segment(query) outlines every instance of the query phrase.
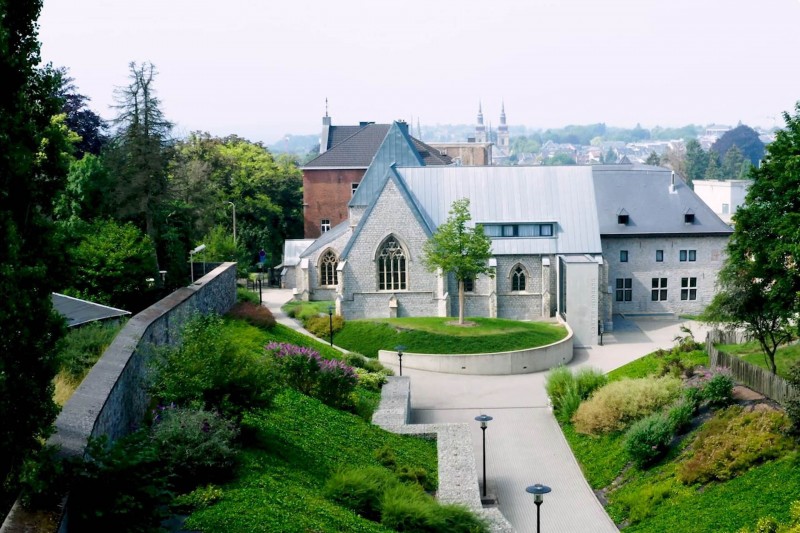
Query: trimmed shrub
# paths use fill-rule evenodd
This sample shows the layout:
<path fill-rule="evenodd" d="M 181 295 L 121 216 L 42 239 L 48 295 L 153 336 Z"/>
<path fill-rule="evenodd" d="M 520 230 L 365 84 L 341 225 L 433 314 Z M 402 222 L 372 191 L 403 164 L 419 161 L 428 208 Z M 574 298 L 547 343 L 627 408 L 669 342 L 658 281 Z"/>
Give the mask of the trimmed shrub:
<path fill-rule="evenodd" d="M 626 434 L 624 444 L 626 451 L 637 467 L 642 468 L 651 464 L 663 455 L 667 449 L 673 437 L 673 425 L 668 416 L 662 413 L 655 413 L 632 424 Z"/>
<path fill-rule="evenodd" d="M 704 424 L 688 452 L 688 456 L 677 467 L 677 478 L 685 484 L 704 483 L 715 480 L 724 481 L 732 478 L 747 470 L 752 466 L 779 457 L 796 445 L 786 434 L 789 424 L 788 418 L 782 413 L 774 411 L 760 411 L 744 412 L 741 407 L 734 406 L 718 412 L 716 416 Z"/>
<path fill-rule="evenodd" d="M 355 372 L 358 378 L 358 384 L 363 388 L 375 392 L 379 392 L 384 384 L 387 382 L 387 376 L 383 373 L 370 372 L 361 368 L 354 368 Z"/>
<path fill-rule="evenodd" d="M 593 435 L 623 430 L 628 424 L 652 413 L 673 401 L 681 393 L 681 379 L 666 376 L 659 378 L 623 379 L 609 384 L 595 391 L 591 398 L 581 404 L 572 419 L 576 430 L 580 433 Z"/>
<path fill-rule="evenodd" d="M 258 304 L 258 302 L 253 303 L 249 302 L 240 302 L 233 306 L 229 311 L 228 316 L 245 321 L 254 326 L 266 329 L 271 329 L 275 326 L 276 321 L 273 315 L 269 309 Z"/>
<path fill-rule="evenodd" d="M 314 335 L 320 338 L 329 339 L 331 324 L 332 322 L 334 337 L 343 327 L 345 322 L 343 316 L 334 315 L 332 318 L 328 316 L 317 316 L 315 315 L 304 321 L 304 327 Z"/>
<path fill-rule="evenodd" d="M 214 315 L 196 315 L 182 329 L 182 343 L 175 347 L 168 347 L 158 350 L 152 364 L 152 382 L 150 388 L 151 395 L 165 405 L 173 403 L 179 405 L 218 411 L 227 417 L 237 421 L 245 410 L 269 406 L 279 388 L 276 372 L 269 358 L 252 355 L 228 339 L 223 333 L 222 319 Z"/>
<path fill-rule="evenodd" d="M 329 478 L 325 485 L 323 492 L 326 497 L 350 509 L 364 517 L 376 521 L 380 519 L 381 513 L 381 500 L 385 492 L 391 487 L 398 484 L 397 479 L 386 469 L 379 467 L 365 467 L 340 471 Z"/>
<path fill-rule="evenodd" d="M 173 486 L 180 489 L 186 489 L 211 481 L 221 481 L 231 476 L 237 453 L 233 443 L 238 433 L 235 425 L 213 412 L 181 408 L 158 408 L 151 434 L 151 439 L 171 478 Z"/>
<path fill-rule="evenodd" d="M 734 381 L 728 374 L 717 373 L 706 383 L 703 389 L 703 397 L 712 407 L 723 407 L 729 405 L 733 400 L 733 393 Z"/>

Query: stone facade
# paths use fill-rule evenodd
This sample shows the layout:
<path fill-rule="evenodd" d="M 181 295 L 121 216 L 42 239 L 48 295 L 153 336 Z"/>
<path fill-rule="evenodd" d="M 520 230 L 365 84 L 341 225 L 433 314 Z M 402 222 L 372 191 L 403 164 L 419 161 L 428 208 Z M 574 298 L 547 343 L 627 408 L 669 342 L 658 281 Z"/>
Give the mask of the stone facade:
<path fill-rule="evenodd" d="M 658 313 L 699 314 L 711 301 L 715 293 L 716 278 L 725 258 L 725 250 L 728 240 L 728 236 L 703 236 L 641 237 L 603 238 L 604 256 L 608 265 L 608 291 L 614 313 Z M 617 297 L 617 279 L 631 279 L 631 299 L 619 301 Z M 653 279 L 658 279 L 659 291 L 663 289 L 661 279 L 666 279 L 666 299 L 662 300 L 660 292 L 656 301 L 652 299 Z M 682 279 L 695 280 L 696 286 L 682 287 Z M 681 298 L 683 289 L 696 292 L 685 294 L 686 299 Z M 686 251 L 686 260 L 681 262 L 681 250 Z M 658 251 L 662 252 L 663 261 L 656 261 Z M 621 255 L 627 255 L 627 261 L 621 261 Z"/>

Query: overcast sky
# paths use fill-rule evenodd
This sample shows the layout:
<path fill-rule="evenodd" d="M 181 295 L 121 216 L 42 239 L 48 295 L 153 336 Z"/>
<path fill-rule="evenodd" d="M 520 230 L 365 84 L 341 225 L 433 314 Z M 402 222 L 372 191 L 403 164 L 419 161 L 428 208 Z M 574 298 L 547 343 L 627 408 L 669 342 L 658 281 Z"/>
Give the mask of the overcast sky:
<path fill-rule="evenodd" d="M 91 106 L 104 117 L 112 116 L 113 87 L 125 84 L 129 61 L 152 61 L 160 72 L 156 85 L 167 117 L 178 125 L 178 135 L 201 129 L 217 135 L 235 134 L 272 143 L 285 134 L 318 133 L 327 97 L 334 124 L 403 119 L 424 124 L 473 123 L 480 98 L 487 121 L 497 124 L 503 99 L 509 124 L 536 128 L 602 122 L 612 126 L 679 126 L 691 123 L 781 125 L 781 111 L 792 110 L 800 95 L 800 0 L 427 0 L 383 1 L 135 0 L 45 0 L 40 25 L 43 60 L 68 67 L 80 91 L 92 99 Z"/>

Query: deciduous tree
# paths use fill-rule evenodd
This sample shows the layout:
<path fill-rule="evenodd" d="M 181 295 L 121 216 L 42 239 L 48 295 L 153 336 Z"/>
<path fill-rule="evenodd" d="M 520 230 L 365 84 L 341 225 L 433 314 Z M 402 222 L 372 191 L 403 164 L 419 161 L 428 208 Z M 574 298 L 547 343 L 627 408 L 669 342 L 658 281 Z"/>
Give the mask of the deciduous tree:
<path fill-rule="evenodd" d="M 485 235 L 482 225 L 470 226 L 471 216 L 469 210 L 469 200 L 465 198 L 456 201 L 452 204 L 447 221 L 440 225 L 423 247 L 423 262 L 430 271 L 440 269 L 445 273 L 452 273 L 458 282 L 459 312 L 459 324 L 464 324 L 464 281 L 482 274 L 494 275 L 487 262 L 491 255 L 491 239 Z"/>

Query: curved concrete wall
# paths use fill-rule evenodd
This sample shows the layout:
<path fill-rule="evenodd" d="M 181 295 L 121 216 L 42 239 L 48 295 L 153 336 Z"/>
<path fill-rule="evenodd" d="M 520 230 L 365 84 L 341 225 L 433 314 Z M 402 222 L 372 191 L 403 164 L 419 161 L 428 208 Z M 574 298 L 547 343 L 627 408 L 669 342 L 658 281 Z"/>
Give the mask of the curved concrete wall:
<path fill-rule="evenodd" d="M 403 352 L 403 366 L 407 368 L 446 373 L 481 375 L 506 375 L 532 373 L 546 370 L 571 361 L 573 357 L 573 332 L 567 323 L 563 323 L 568 332 L 567 337 L 555 343 L 540 347 L 515 351 L 491 353 L 438 355 Z M 379 350 L 379 362 L 395 365 L 399 365 L 397 351 Z"/>

